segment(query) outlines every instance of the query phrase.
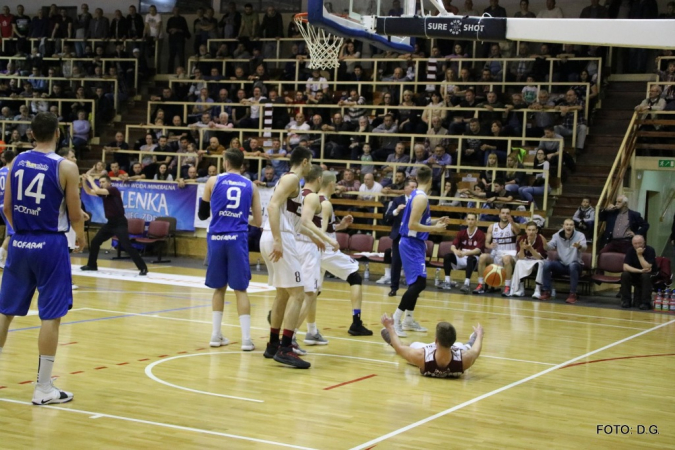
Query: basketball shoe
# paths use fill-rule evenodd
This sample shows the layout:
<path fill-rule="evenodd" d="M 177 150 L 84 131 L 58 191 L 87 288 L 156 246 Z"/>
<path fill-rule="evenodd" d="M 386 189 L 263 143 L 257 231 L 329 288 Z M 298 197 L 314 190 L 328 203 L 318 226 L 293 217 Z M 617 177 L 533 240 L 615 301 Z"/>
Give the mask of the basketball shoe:
<path fill-rule="evenodd" d="M 481 283 L 477 285 L 476 289 L 473 290 L 473 294 L 484 294 L 486 291 L 484 285 Z"/>
<path fill-rule="evenodd" d="M 272 344 L 271 343 L 267 343 L 266 349 L 263 355 L 265 358 L 270 359 L 274 358 L 274 357 L 278 350 L 280 346 L 279 342 Z"/>
<path fill-rule="evenodd" d="M 307 345 L 327 345 L 328 341 L 317 331 L 316 333 L 312 334 L 308 333 L 305 335 L 304 342 Z"/>
<path fill-rule="evenodd" d="M 349 328 L 348 333 L 353 336 L 369 336 L 374 335 L 372 331 L 366 328 L 361 320 L 356 321 L 358 322 L 353 322 Z"/>
<path fill-rule="evenodd" d="M 35 388 L 32 403 L 35 405 L 40 405 L 57 404 L 66 403 L 72 401 L 74 396 L 71 392 L 63 391 L 54 386 L 51 381 L 46 391 L 37 386 Z"/>
<path fill-rule="evenodd" d="M 251 351 L 255 350 L 255 344 L 251 341 L 253 340 L 247 339 L 249 340 L 243 340 L 241 346 L 241 350 L 244 351 Z"/>
<path fill-rule="evenodd" d="M 411 318 L 410 319 L 406 318 L 403 321 L 402 326 L 402 330 L 406 331 L 427 332 L 428 330 L 417 322 Z"/>
<path fill-rule="evenodd" d="M 395 333 L 400 337 L 407 337 L 407 333 L 403 330 L 401 322 L 395 322 L 394 325 Z"/>
<path fill-rule="evenodd" d="M 229 344 L 229 339 L 225 338 L 222 334 L 218 336 L 212 336 L 210 342 L 210 347 L 216 347 L 225 346 Z"/>
<path fill-rule="evenodd" d="M 273 358 L 277 362 L 295 367 L 301 369 L 308 369 L 311 365 L 310 363 L 301 359 L 295 352 L 295 348 L 291 347 L 282 347 L 280 346 L 277 351 Z"/>
<path fill-rule="evenodd" d="M 507 297 L 511 296 L 511 290 L 510 286 L 505 286 L 503 291 L 502 292 L 501 296 L 503 297 Z"/>
<path fill-rule="evenodd" d="M 296 354 L 303 356 L 307 354 L 307 351 L 301 348 L 297 342 L 295 334 L 294 333 L 292 340 L 292 342 L 291 347 Z"/>

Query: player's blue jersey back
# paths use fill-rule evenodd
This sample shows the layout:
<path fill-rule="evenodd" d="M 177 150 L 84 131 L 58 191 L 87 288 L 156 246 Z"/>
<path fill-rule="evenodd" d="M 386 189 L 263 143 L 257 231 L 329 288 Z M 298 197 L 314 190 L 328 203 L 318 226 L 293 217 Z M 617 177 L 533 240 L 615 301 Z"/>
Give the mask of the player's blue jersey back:
<path fill-rule="evenodd" d="M 7 166 L 0 168 L 0 208 L 1 210 L 4 200 L 8 170 Z"/>
<path fill-rule="evenodd" d="M 253 197 L 253 186 L 251 181 L 238 174 L 229 173 L 218 174 L 213 190 L 211 198 L 211 215 L 212 217 L 208 231 L 212 234 L 246 232 L 248 229 L 248 219 Z"/>
<path fill-rule="evenodd" d="M 13 160 L 11 177 L 12 199 L 12 214 L 15 231 L 19 233 L 24 232 L 66 232 L 70 227 L 65 200 L 65 194 L 59 180 L 59 164 L 65 159 L 54 153 L 47 154 L 31 150 L 21 153 Z"/>
<path fill-rule="evenodd" d="M 425 195 L 424 191 L 418 189 L 412 192 L 409 200 L 406 205 L 404 210 L 400 228 L 400 235 L 425 241 L 428 239 L 429 233 L 427 232 L 421 232 L 409 230 L 408 226 L 412 209 L 413 201 L 417 195 Z M 427 200 L 427 204 L 424 212 L 421 218 L 420 223 L 424 225 L 431 225 L 431 218 L 429 205 Z"/>

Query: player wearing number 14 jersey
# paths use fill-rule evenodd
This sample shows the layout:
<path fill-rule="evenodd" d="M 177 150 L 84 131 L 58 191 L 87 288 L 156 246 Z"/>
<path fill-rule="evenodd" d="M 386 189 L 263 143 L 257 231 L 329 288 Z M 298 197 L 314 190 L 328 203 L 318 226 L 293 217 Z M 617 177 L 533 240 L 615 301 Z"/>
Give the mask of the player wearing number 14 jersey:
<path fill-rule="evenodd" d="M 244 158 L 240 151 L 230 149 L 225 154 L 224 164 L 226 172 L 208 180 L 200 203 L 198 215 L 201 220 L 212 217 L 208 230 L 207 240 L 208 252 L 208 264 L 205 283 L 208 287 L 215 289 L 212 300 L 213 314 L 213 327 L 210 346 L 217 347 L 229 344 L 228 340 L 222 335 L 221 326 L 224 308 L 224 296 L 228 285 L 235 291 L 242 336 L 241 350 L 250 351 L 255 349 L 250 334 L 250 306 L 247 291 L 251 277 L 248 252 L 248 224 L 258 227 L 262 225 L 262 213 L 259 192 L 252 182 L 239 174 Z"/>
<path fill-rule="evenodd" d="M 31 126 L 37 143 L 33 150 L 24 152 L 16 157 L 8 174 L 4 202 L 4 213 L 15 232 L 9 251 L 0 289 L 0 356 L 7 338 L 9 326 L 14 316 L 25 316 L 28 312 L 36 287 L 39 293 L 38 314 L 42 322 L 38 344 L 40 354 L 37 383 L 34 391 L 32 403 L 38 405 L 67 402 L 73 400 L 73 394 L 56 388 L 52 383 L 51 377 L 58 341 L 60 320 L 72 306 L 71 268 L 66 235 L 71 222 L 81 221 L 81 215 L 78 183 L 79 178 L 77 165 L 53 153 L 60 138 L 57 118 L 52 113 L 39 113 L 33 120 Z"/>

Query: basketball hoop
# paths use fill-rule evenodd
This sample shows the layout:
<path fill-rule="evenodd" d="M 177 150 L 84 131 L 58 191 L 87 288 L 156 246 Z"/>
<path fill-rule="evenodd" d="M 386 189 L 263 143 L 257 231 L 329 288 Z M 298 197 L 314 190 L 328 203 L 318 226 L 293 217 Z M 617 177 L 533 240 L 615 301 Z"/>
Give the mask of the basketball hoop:
<path fill-rule="evenodd" d="M 294 15 L 294 20 L 308 46 L 310 60 L 308 66 L 311 69 L 331 69 L 339 66 L 339 53 L 344 39 L 340 37 L 327 32 L 323 29 L 312 26 L 307 19 L 308 13 L 302 13 Z"/>

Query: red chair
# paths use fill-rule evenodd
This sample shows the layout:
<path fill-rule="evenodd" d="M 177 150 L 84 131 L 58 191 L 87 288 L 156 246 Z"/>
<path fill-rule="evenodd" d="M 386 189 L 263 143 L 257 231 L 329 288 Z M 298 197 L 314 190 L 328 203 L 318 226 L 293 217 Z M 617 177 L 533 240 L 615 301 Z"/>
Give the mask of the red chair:
<path fill-rule="evenodd" d="M 428 240 L 425 241 L 426 247 L 426 258 L 427 264 L 430 262 L 433 254 L 434 245 L 435 245 L 432 241 Z"/>
<path fill-rule="evenodd" d="M 440 243 L 436 260 L 432 261 L 429 261 L 428 265 L 432 267 L 443 268 L 444 264 L 443 263 L 445 255 L 451 253 L 452 241 L 444 241 Z"/>
<path fill-rule="evenodd" d="M 387 250 L 392 248 L 392 240 L 389 236 L 385 236 L 380 238 L 378 242 L 377 253 L 383 253 Z M 384 257 L 376 256 L 371 256 L 367 259 L 372 262 L 376 262 L 380 263 L 384 262 Z"/>
<path fill-rule="evenodd" d="M 606 252 L 608 253 L 603 253 L 598 256 L 597 272 L 591 276 L 591 280 L 599 284 L 605 283 L 606 284 L 620 284 L 621 278 L 620 276 L 611 276 L 604 273 L 597 273 L 599 272 L 622 273 L 625 254 L 620 253 Z"/>
<path fill-rule="evenodd" d="M 349 246 L 349 234 L 342 232 L 337 232 L 336 234 L 336 238 L 339 245 L 340 250 L 344 252 L 348 250 Z"/>
<path fill-rule="evenodd" d="M 132 246 L 135 238 L 139 238 L 144 236 L 145 232 L 145 223 L 144 219 L 136 218 L 129 218 L 128 221 L 128 230 L 129 236 L 132 241 Z M 112 247 L 117 249 L 117 256 L 112 258 L 113 260 L 126 259 L 130 259 L 130 256 L 121 256 L 122 249 L 118 241 L 116 236 L 112 236 Z M 140 250 L 144 247 L 138 246 L 134 247 Z"/>
<path fill-rule="evenodd" d="M 156 260 L 152 261 L 154 263 L 168 263 L 172 261 L 168 260 L 162 260 L 162 251 L 166 246 L 170 233 L 170 223 L 166 221 L 154 220 L 149 224 L 146 237 L 142 237 L 134 239 L 133 242 L 143 245 L 144 250 L 149 246 L 156 246 L 158 247 Z"/>
<path fill-rule="evenodd" d="M 372 235 L 366 234 L 355 234 L 350 237 L 349 242 L 349 249 L 350 253 L 372 252 L 374 244 L 374 239 Z M 368 257 L 362 256 L 360 257 L 352 257 L 358 261 L 368 261 Z"/>

